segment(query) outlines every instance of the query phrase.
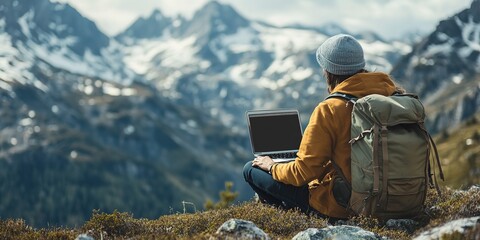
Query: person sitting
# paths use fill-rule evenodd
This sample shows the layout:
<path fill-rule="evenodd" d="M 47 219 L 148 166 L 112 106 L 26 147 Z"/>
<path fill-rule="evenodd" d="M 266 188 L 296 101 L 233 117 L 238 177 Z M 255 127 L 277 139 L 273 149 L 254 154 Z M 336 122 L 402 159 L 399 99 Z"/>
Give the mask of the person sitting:
<path fill-rule="evenodd" d="M 257 157 L 245 165 L 243 172 L 245 180 L 258 195 L 260 200 L 265 203 L 288 209 L 296 208 L 305 213 L 309 214 L 313 213 L 332 219 L 346 219 L 349 215 L 346 208 L 341 206 L 335 199 L 333 189 L 333 179 L 339 175 L 332 164 L 333 159 L 351 184 L 350 136 L 351 116 L 353 104 L 342 99 L 336 98 L 330 98 L 319 103 L 314 110 L 305 131 L 295 160 L 287 163 L 275 163 L 269 156 Z M 323 71 L 327 84 L 329 93 L 338 92 L 349 94 L 360 98 L 370 94 L 378 94 L 389 96 L 399 89 L 389 75 L 379 72 L 369 72 L 364 69 L 365 65 L 364 53 L 360 44 L 354 37 L 344 34 L 340 34 L 329 38 L 319 46 L 316 52 L 316 59 Z"/>

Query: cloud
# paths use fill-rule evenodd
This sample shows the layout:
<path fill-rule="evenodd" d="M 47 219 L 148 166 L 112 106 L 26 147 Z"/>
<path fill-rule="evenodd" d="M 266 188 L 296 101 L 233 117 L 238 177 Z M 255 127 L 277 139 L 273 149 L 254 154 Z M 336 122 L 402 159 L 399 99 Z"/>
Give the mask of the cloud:
<path fill-rule="evenodd" d="M 219 0 L 220 2 L 230 4 L 243 15 L 250 19 L 261 20 L 277 25 L 285 25 L 295 23 L 317 26 L 331 22 L 337 22 L 351 32 L 374 31 L 386 38 L 398 37 L 405 33 L 414 31 L 427 32 L 433 30 L 438 22 L 470 6 L 472 0 L 421 0 L 366 0 L 362 1 L 350 0 L 335 1 L 327 0 L 235 0 Z M 159 0 L 155 1 L 147 0 L 57 0 L 63 2 L 67 1 L 83 14 L 96 22 L 102 30 L 111 35 L 117 33 L 125 28 L 140 16 L 147 16 L 155 9 L 159 9 L 165 14 L 170 16 L 181 14 L 189 17 L 209 0 Z"/>

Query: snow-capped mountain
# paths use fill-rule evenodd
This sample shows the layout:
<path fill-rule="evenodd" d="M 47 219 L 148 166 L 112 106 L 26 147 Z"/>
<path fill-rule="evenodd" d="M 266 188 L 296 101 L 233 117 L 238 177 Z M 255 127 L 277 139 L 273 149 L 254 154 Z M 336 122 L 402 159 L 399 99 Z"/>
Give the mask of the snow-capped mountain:
<path fill-rule="evenodd" d="M 115 37 L 121 41 L 128 41 L 131 37 L 139 39 L 146 38 L 154 38 L 161 37 L 165 30 L 170 27 L 175 25 L 179 26 L 180 22 L 175 22 L 169 17 L 163 15 L 160 10 L 156 9 L 148 18 L 141 17 L 138 19 L 129 27 L 122 33 Z M 175 21 L 182 21 L 179 19 Z"/>
<path fill-rule="evenodd" d="M 308 116 L 313 108 L 326 94 L 323 78 L 314 56 L 315 49 L 331 34 L 343 31 L 341 27 L 333 24 L 328 24 L 320 28 L 316 28 L 297 25 L 285 27 L 278 27 L 263 23 L 248 20 L 230 6 L 211 1 L 195 13 L 192 19 L 184 21 L 177 25 L 165 26 L 158 23 L 164 29 L 163 33 L 147 38 L 129 33 L 137 26 L 136 22 L 119 37 L 128 34 L 129 38 L 121 42 L 126 45 L 124 62 L 133 70 L 155 84 L 163 94 L 184 103 L 208 110 L 211 116 L 219 118 L 227 126 L 233 126 L 233 131 L 244 132 L 245 127 L 243 114 L 246 110 L 254 108 L 283 108 L 290 107 L 303 109 L 304 119 L 308 121 Z M 409 45 L 399 42 L 386 42 L 373 33 L 356 34 L 365 49 L 367 61 L 367 67 L 371 70 L 388 72 L 399 58 L 410 50 Z M 147 19 L 155 19 L 155 12 Z"/>
<path fill-rule="evenodd" d="M 472 116 L 480 110 L 480 0 L 472 1 L 471 7 L 439 23 L 435 31 L 413 47 L 412 52 L 405 56 L 393 70 L 392 75 L 408 89 L 418 93 L 425 101 L 428 107 L 430 125 L 433 130 L 440 130 L 459 123 Z"/>
<path fill-rule="evenodd" d="M 4 196 L 0 201 L 0 210 L 2 217 L 23 218 L 34 226 L 59 225 L 77 225 L 90 216 L 92 209 L 129 211 L 139 216 L 154 218 L 181 209 L 181 201 L 193 202 L 200 209 L 207 197 L 215 198 L 217 193 L 224 188 L 224 181 L 233 181 L 239 193 L 248 193 L 247 187 L 240 184 L 241 177 L 238 160 L 248 156 L 246 139 L 231 133 L 222 124 L 192 106 L 178 104 L 161 95 L 155 87 L 144 81 L 123 64 L 119 44 L 99 31 L 91 21 L 83 17 L 67 4 L 39 1 L 1 1 L 0 7 L 0 111 L 3 120 L 0 125 L 0 194 Z M 117 72 L 116 66 L 123 69 Z M 244 194 L 243 200 L 250 195 Z"/>
<path fill-rule="evenodd" d="M 85 18 L 69 5 L 57 2 L 53 3 L 48 0 L 5 0 L 0 2 L 0 42 L 2 46 L 0 54 L 5 61 L 0 63 L 1 77 L 5 80 L 12 80 L 26 82 L 32 82 L 35 76 L 22 76 L 23 72 L 27 73 L 32 64 L 39 61 L 57 68 L 66 70 L 73 73 L 97 77 L 127 84 L 135 78 L 135 73 L 125 68 L 122 62 L 118 44 L 100 31 L 93 22 Z"/>

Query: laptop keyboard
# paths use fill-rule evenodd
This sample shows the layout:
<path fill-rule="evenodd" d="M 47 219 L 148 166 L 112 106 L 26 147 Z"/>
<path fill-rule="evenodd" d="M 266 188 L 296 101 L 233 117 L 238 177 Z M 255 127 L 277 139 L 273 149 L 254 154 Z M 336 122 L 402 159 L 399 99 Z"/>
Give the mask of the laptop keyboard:
<path fill-rule="evenodd" d="M 287 152 L 285 153 L 269 154 L 268 156 L 273 159 L 281 159 L 296 158 L 296 152 Z"/>

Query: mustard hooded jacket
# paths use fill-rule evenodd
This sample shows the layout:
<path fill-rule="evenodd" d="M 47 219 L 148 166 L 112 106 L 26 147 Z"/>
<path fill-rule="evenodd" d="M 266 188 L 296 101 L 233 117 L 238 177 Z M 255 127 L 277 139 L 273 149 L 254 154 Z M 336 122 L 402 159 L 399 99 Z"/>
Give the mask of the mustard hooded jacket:
<path fill-rule="evenodd" d="M 351 183 L 351 163 L 350 156 L 351 148 L 349 143 L 350 137 L 351 115 L 353 104 L 337 98 L 332 98 L 319 103 L 313 112 L 304 133 L 296 160 L 291 162 L 275 164 L 271 170 L 272 176 L 277 181 L 296 186 L 309 185 L 309 205 L 319 212 L 330 217 L 341 218 L 348 218 L 346 209 L 337 204 L 333 196 L 333 178 L 336 174 L 330 160 L 334 160 Z M 332 92 L 340 92 L 350 94 L 360 98 L 370 94 L 392 95 L 396 88 L 389 76 L 383 73 L 358 73 L 347 79 L 335 87 Z"/>

